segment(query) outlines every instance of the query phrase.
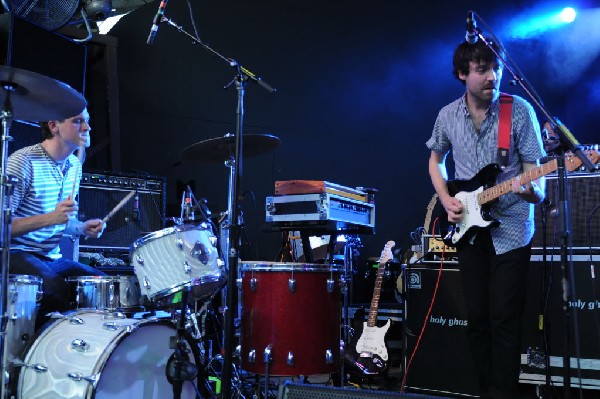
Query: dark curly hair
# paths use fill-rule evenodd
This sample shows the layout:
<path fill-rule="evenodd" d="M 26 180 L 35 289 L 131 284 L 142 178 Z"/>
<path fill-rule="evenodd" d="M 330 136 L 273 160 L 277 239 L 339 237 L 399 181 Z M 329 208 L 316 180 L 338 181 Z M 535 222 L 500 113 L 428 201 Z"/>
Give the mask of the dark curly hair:
<path fill-rule="evenodd" d="M 49 127 L 48 122 L 49 121 L 43 121 L 45 122 L 40 122 L 41 131 L 43 140 L 50 139 L 54 136 L 53 135 Z M 59 122 L 64 122 L 64 118 L 63 120 L 59 120 Z"/>

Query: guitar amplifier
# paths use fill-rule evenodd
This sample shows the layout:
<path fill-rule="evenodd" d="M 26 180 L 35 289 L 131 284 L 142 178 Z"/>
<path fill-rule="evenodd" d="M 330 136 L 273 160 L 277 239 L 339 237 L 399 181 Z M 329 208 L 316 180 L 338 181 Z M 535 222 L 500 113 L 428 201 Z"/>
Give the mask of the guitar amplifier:
<path fill-rule="evenodd" d="M 600 248 L 600 212 L 597 208 L 600 203 L 600 173 L 590 173 L 581 172 L 568 174 L 568 195 L 570 210 L 572 249 L 582 252 L 589 251 L 590 247 L 597 253 Z M 555 174 L 546 176 L 546 199 L 550 202 L 545 211 L 546 215 L 546 244 L 548 248 L 560 248 L 560 220 L 558 216 L 558 179 Z M 543 216 L 544 208 L 538 205 L 535 210 L 535 226 L 536 230 L 532 242 L 534 253 L 541 249 L 544 241 L 543 226 Z"/>
<path fill-rule="evenodd" d="M 131 246 L 135 240 L 147 234 L 165 228 L 166 196 L 166 178 L 157 176 L 142 176 L 135 174 L 110 172 L 112 173 L 83 173 L 79 194 L 79 220 L 83 221 L 92 218 L 103 218 L 122 200 L 134 189 L 138 199 L 132 198 L 110 218 L 102 236 L 97 239 L 80 239 L 79 252 L 98 252 L 116 254 L 128 253 Z"/>

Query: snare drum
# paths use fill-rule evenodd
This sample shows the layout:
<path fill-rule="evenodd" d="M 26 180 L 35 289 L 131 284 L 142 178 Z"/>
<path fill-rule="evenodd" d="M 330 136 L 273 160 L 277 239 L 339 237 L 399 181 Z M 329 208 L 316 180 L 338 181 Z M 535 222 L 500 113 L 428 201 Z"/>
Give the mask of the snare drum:
<path fill-rule="evenodd" d="M 152 319 L 142 320 L 126 318 L 113 318 L 98 311 L 76 311 L 54 322 L 46 327 L 27 350 L 18 380 L 17 398 L 24 399 L 45 398 L 130 399 L 134 398 L 161 399 L 173 397 L 173 388 L 166 376 L 167 363 L 174 350 L 169 347 L 170 337 L 177 335 L 176 330 L 171 324 Z M 181 398 L 196 398 L 194 386 L 190 382 L 184 381 Z M 197 348 L 186 340 L 185 345 L 192 355 L 189 360 L 195 364 L 200 364 Z"/>
<path fill-rule="evenodd" d="M 139 280 L 142 293 L 159 306 L 169 306 L 176 305 L 181 302 L 181 293 L 184 288 L 190 287 L 190 293 L 188 298 L 190 301 L 202 299 L 213 295 L 223 284 L 224 278 L 216 246 L 216 237 L 203 225 L 181 225 L 164 229 L 147 235 L 135 241 L 131 249 L 131 256 L 134 267 L 135 273 Z"/>
<path fill-rule="evenodd" d="M 5 358 L 6 364 L 10 364 L 14 359 L 19 358 L 25 348 L 33 339 L 35 328 L 35 324 L 37 313 L 37 303 L 42 297 L 42 279 L 36 276 L 16 275 L 9 275 L 7 311 L 8 320 L 6 330 L 5 352 L 6 356 Z"/>
<path fill-rule="evenodd" d="M 259 374 L 282 375 L 306 375 L 331 373 L 339 370 L 340 350 L 341 297 L 340 293 L 340 267 L 331 265 L 294 263 L 258 263 L 242 262 L 242 332 L 241 336 L 242 368 L 247 371 Z"/>
<path fill-rule="evenodd" d="M 67 278 L 70 289 L 74 309 L 93 309 L 113 311 L 135 312 L 141 310 L 141 293 L 139 283 L 136 276 L 76 276 Z"/>

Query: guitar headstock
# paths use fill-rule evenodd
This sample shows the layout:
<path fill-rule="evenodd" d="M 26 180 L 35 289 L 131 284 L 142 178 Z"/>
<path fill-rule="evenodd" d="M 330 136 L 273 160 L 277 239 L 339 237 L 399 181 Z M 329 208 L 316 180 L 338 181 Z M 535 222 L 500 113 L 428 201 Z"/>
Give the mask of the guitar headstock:
<path fill-rule="evenodd" d="M 388 241 L 385 245 L 383 250 L 382 250 L 379 262 L 380 265 L 384 265 L 393 258 L 392 249 L 395 245 L 395 241 Z"/>
<path fill-rule="evenodd" d="M 573 172 L 582 166 L 582 162 L 574 153 L 570 151 L 565 154 L 565 162 L 566 168 L 569 172 Z M 598 163 L 600 156 L 597 151 L 593 150 L 584 150 L 583 152 L 590 161 L 594 164 Z"/>

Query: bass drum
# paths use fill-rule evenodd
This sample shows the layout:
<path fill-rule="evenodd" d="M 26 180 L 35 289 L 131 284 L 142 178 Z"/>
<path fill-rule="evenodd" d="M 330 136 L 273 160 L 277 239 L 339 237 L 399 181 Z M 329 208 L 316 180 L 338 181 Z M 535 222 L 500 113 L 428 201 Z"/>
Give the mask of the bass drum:
<path fill-rule="evenodd" d="M 71 398 L 122 399 L 143 398 L 161 399 L 173 397 L 173 386 L 166 377 L 167 362 L 174 352 L 169 346 L 170 337 L 176 336 L 176 329 L 170 323 L 153 319 L 142 320 L 126 318 L 114 318 L 102 312 L 78 311 L 48 325 L 24 353 L 24 365 L 21 369 L 18 380 L 17 397 L 23 399 L 48 398 L 65 399 Z M 196 398 L 196 392 L 191 381 L 183 381 L 181 398 Z M 186 340 L 190 363 L 199 364 L 198 348 Z M 193 380 L 194 385 L 199 381 Z"/>

